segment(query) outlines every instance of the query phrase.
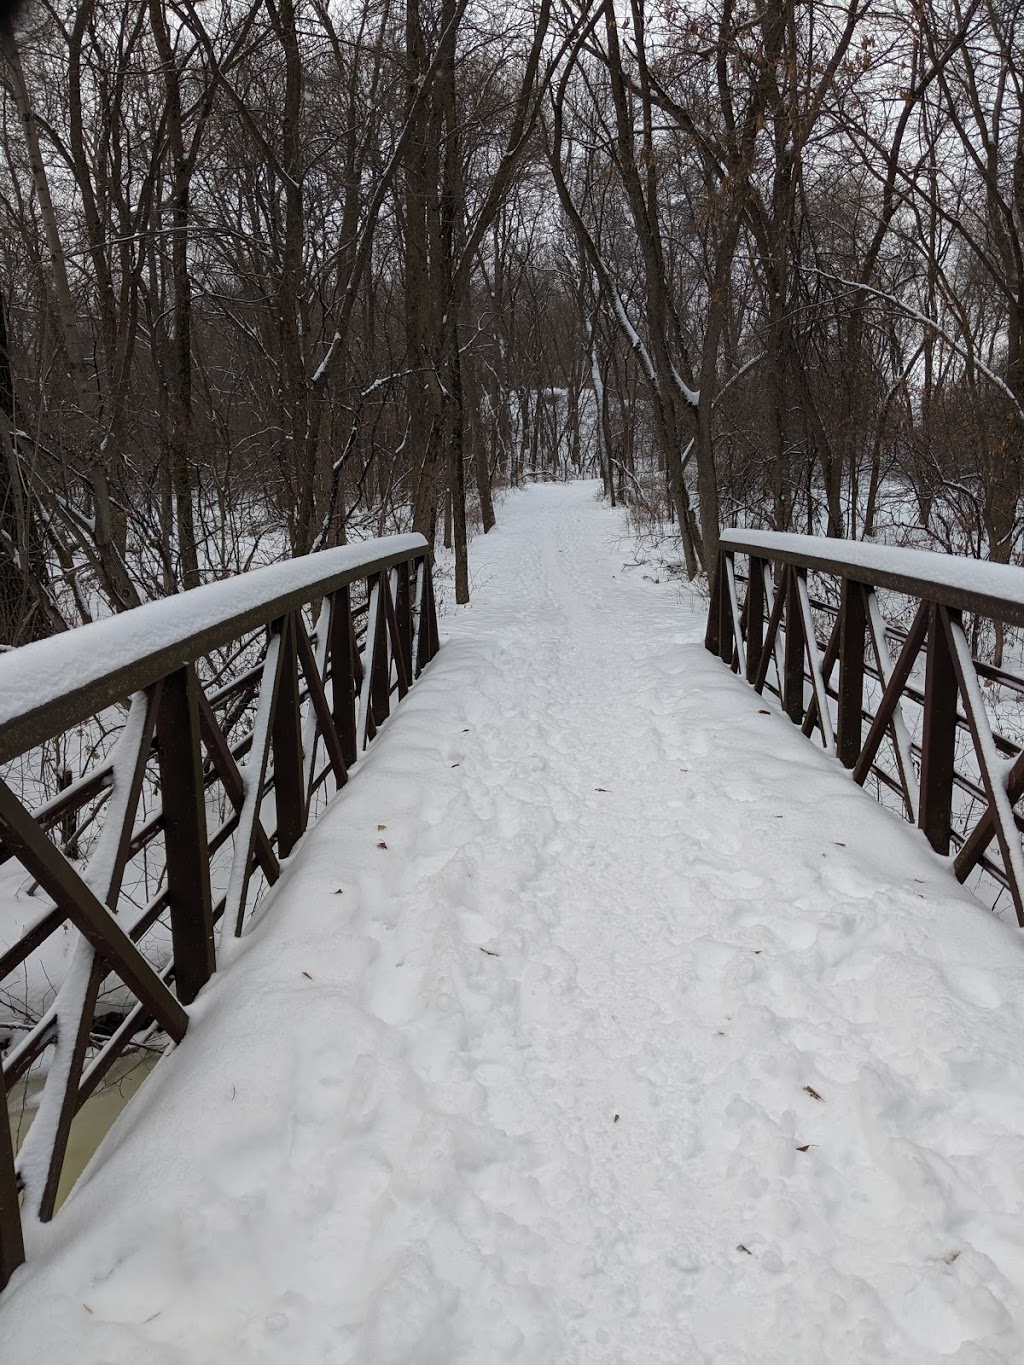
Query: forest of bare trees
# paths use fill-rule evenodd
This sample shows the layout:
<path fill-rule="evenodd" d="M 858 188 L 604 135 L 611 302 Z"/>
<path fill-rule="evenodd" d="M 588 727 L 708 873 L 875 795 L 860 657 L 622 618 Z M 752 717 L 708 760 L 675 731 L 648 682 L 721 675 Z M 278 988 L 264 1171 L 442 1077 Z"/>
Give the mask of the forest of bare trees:
<path fill-rule="evenodd" d="M 648 523 L 673 522 L 689 577 L 713 561 L 720 527 L 738 522 L 840 536 L 894 535 L 1008 563 L 1019 554 L 1024 463 L 1024 4 L 1019 0 L 915 0 L 909 5 L 767 0 L 474 3 L 465 0 L 35 0 L 4 41 L 0 186 L 0 640 L 8 646 L 272 558 L 411 526 L 454 546 L 457 599 L 468 598 L 467 535 L 494 524 L 495 491 L 534 476 L 600 475 L 607 493 Z"/>

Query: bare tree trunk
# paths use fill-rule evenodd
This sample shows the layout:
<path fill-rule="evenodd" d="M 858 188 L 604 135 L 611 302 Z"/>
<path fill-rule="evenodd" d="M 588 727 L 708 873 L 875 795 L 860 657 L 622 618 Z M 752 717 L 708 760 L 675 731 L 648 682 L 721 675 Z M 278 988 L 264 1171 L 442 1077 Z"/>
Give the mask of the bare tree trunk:
<path fill-rule="evenodd" d="M 470 416 L 469 427 L 473 450 L 473 459 L 475 480 L 479 502 L 482 527 L 485 534 L 496 525 L 487 450 L 481 420 L 481 395 L 476 368 L 471 363 L 463 368 L 464 393 L 468 401 L 467 405 Z"/>
<path fill-rule="evenodd" d="M 114 541 L 112 511 L 108 479 L 101 452 L 102 440 L 98 396 L 95 384 L 90 379 L 67 272 L 66 259 L 61 241 L 36 125 L 17 45 L 9 30 L 0 35 L 10 75 L 12 90 L 25 136 L 31 170 L 49 253 L 56 312 L 62 331 L 62 339 L 79 405 L 83 451 L 90 463 L 90 476 L 94 513 L 93 539 L 98 567 L 112 603 L 118 610 L 138 605 L 139 596 Z"/>
<path fill-rule="evenodd" d="M 410 373 L 407 382 L 408 427 L 406 441 L 418 474 L 413 500 L 413 529 L 433 539 L 437 515 L 439 468 L 437 443 L 438 425 L 429 383 L 433 366 L 430 344 L 432 291 L 431 262 L 436 261 L 437 231 L 431 220 L 437 181 L 438 133 L 432 105 L 417 98 L 429 61 L 420 13 L 420 0 L 405 0 L 407 91 L 406 116 L 413 124 L 404 159 L 405 205 L 405 275 L 404 288 L 406 343 Z"/>
<path fill-rule="evenodd" d="M 302 54 L 299 43 L 295 0 L 268 0 L 268 5 L 283 54 L 285 82 L 282 122 L 282 168 L 284 207 L 283 239 L 278 301 L 281 426 L 284 462 L 291 470 L 297 490 L 293 549 L 296 554 L 308 553 L 316 532 L 316 450 L 310 449 L 308 400 L 301 321 L 305 224 L 300 128 L 304 82 Z"/>
<path fill-rule="evenodd" d="M 16 417 L 4 298 L 0 292 L 0 644 L 13 646 L 44 637 L 64 627 L 52 598 L 47 575 L 45 550 L 31 506 L 29 489 L 25 486 L 16 443 Z"/>
<path fill-rule="evenodd" d="M 161 0 L 150 0 L 151 26 L 163 66 L 167 108 L 167 133 L 172 162 L 172 235 L 171 244 L 173 300 L 172 313 L 170 404 L 171 414 L 170 469 L 182 587 L 188 589 L 201 584 L 193 504 L 194 491 L 191 460 L 192 414 L 192 365 L 191 342 L 192 305 L 188 258 L 190 214 L 190 186 L 195 145 L 192 158 L 185 155 L 179 72 Z"/>

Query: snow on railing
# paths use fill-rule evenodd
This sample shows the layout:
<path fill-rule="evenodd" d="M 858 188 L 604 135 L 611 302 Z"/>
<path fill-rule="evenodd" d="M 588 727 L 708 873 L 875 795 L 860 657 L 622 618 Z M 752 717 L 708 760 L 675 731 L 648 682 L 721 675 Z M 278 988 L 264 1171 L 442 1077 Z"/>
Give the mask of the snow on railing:
<path fill-rule="evenodd" d="M 1024 569 L 942 554 L 827 538 L 732 529 L 723 534 L 709 612 L 705 645 L 761 692 L 773 692 L 790 718 L 809 738 L 816 730 L 826 751 L 836 756 L 860 786 L 870 782 L 882 804 L 894 805 L 924 832 L 936 853 L 951 857 L 955 876 L 999 905 L 1008 896 L 1024 927 L 1024 817 L 1016 808 L 1024 795 L 1024 673 L 980 661 L 968 640 L 981 641 L 992 627 L 1002 644 L 1008 627 L 1024 627 Z M 747 559 L 747 574 L 737 571 L 737 555 Z"/>
<path fill-rule="evenodd" d="M 52 1218 L 73 1118 L 124 1052 L 155 1037 L 179 1041 L 188 1027 L 187 1009 L 242 929 L 259 884 L 273 885 L 317 804 L 347 781 L 350 768 L 439 646 L 427 541 L 409 534 L 328 550 L 189 591 L 0 655 L 0 871 L 7 894 L 0 898 L 0 1001 L 10 1003 L 15 982 L 24 983 L 61 927 L 77 930 L 53 998 L 26 1016 L 0 1067 L 0 1105 L 33 1068 L 50 1062 L 39 1108 L 15 1162 L 8 1124 L 0 1120 L 0 1289 L 24 1258 L 24 1222 Z M 30 811 L 25 756 L 74 729 L 96 738 L 118 731 L 113 747 Z M 16 914 L 31 911 L 19 932 Z"/>

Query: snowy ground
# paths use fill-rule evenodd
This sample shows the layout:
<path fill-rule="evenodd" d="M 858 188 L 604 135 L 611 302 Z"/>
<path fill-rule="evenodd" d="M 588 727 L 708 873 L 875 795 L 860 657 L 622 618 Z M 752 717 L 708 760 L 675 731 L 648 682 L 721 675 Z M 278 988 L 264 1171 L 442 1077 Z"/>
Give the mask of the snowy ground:
<path fill-rule="evenodd" d="M 508 499 L 500 528 L 474 546 L 475 601 L 446 622 L 444 648 L 345 792 L 305 842 L 238 960 L 202 994 L 186 1042 L 160 1066 L 1 1303 L 2 1365 L 230 1365 L 234 1362 L 385 1365 L 739 1365 L 1020 1361 L 1024 1344 L 1024 940 L 962 892 L 922 840 L 857 790 L 841 771 L 701 648 L 702 625 L 677 585 L 652 583 L 627 562 L 618 515 L 597 505 L 592 485 L 542 486 Z"/>

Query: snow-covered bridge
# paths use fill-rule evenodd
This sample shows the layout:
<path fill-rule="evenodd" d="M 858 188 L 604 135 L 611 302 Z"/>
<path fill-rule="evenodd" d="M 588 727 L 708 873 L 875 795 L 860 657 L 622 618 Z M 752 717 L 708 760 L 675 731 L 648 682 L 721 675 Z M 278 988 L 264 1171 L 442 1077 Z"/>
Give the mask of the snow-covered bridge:
<path fill-rule="evenodd" d="M 29 1256 L 0 1299 L 2 1364 L 275 1361 L 424 1365 L 685 1363 L 1018 1361 L 1024 1346 L 1024 943 L 960 884 L 922 836 L 864 795 L 842 768 L 704 648 L 705 606 L 623 558 L 622 524 L 587 485 L 537 487 L 509 498 L 501 527 L 475 544 L 473 604 L 443 620 L 444 645 L 288 862 L 251 832 L 252 861 L 280 870 L 224 969 L 187 1006 L 188 1034 L 159 1064 L 53 1222 L 26 1219 Z M 389 565 L 381 563 L 368 618 L 389 657 L 427 660 L 433 641 L 416 619 L 411 571 L 386 605 Z M 276 647 L 290 656 L 293 736 L 302 657 L 322 646 L 326 630 L 302 646 L 296 631 Z M 255 789 L 251 766 L 225 765 L 240 820 Z M 723 590 L 716 642 L 747 628 Z M 211 891 L 238 915 L 245 902 L 229 869 Z M 376 724 L 368 686 L 348 744 Z M 377 719 L 398 671 L 379 681 Z"/>

